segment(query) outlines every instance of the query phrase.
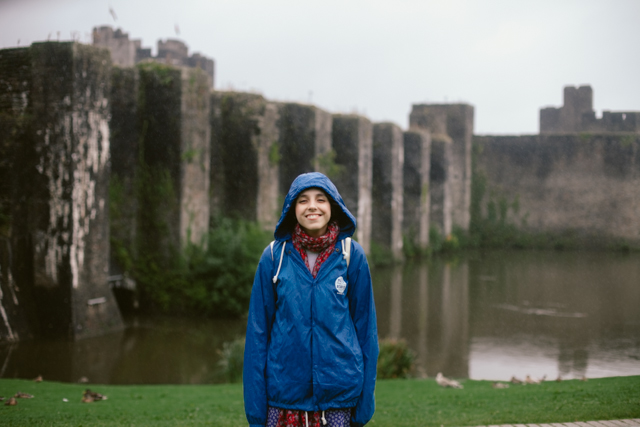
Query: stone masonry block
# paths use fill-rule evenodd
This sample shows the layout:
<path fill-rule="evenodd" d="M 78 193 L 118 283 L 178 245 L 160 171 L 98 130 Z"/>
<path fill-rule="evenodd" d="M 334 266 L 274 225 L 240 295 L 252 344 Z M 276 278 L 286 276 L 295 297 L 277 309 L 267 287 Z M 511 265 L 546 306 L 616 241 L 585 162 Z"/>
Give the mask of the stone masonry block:
<path fill-rule="evenodd" d="M 27 195 L 16 187 L 19 183 L 29 179 L 30 170 L 22 169 L 18 163 L 26 151 L 32 148 L 32 139 L 28 117 L 28 104 L 31 85 L 31 56 L 28 48 L 0 50 L 0 316 L 0 344 L 31 338 L 38 329 L 38 325 L 31 288 L 19 289 L 18 284 L 29 268 L 16 262 L 22 258 L 16 256 L 16 250 L 23 252 L 28 250 L 29 236 L 18 237 L 15 233 L 11 233 L 13 220 L 23 220 L 28 212 L 26 208 Z"/>
<path fill-rule="evenodd" d="M 115 301 L 107 282 L 109 243 L 108 189 L 109 181 L 109 102 L 111 62 L 107 51 L 74 43 L 35 43 L 30 48 L 30 88 L 24 120 L 28 121 L 29 147 L 24 147 L 15 162 L 19 168 L 30 172 L 30 178 L 16 183 L 16 193 L 25 195 L 20 200 L 20 215 L 13 215 L 12 234 L 16 266 L 30 266 L 16 278 L 20 289 L 32 290 L 41 331 L 44 336 L 62 336 L 76 339 L 97 335 L 122 328 L 122 321 Z"/>
<path fill-rule="evenodd" d="M 197 244 L 205 243 L 209 228 L 210 156 L 210 134 L 211 130 L 209 122 L 210 108 L 210 98 L 208 77 L 204 71 L 198 68 L 191 68 L 181 67 L 182 88 L 181 105 L 181 146 L 180 229 L 181 241 Z"/>
<path fill-rule="evenodd" d="M 330 113 L 313 106 L 291 103 L 285 103 L 280 106 L 279 130 L 280 134 L 279 144 L 280 162 L 280 195 L 284 197 L 294 179 L 299 175 L 306 172 L 319 171 L 326 174 L 330 172 L 331 164 L 335 156 L 332 151 L 331 144 L 332 117 Z"/>
<path fill-rule="evenodd" d="M 280 131 L 278 125 L 280 113 L 278 105 L 267 101 L 260 95 L 232 92 L 214 92 L 211 96 L 211 153 L 212 205 L 215 215 L 240 218 L 251 221 L 259 221 L 264 227 L 272 229 L 279 216 L 278 196 L 280 155 L 278 144 Z"/>
<path fill-rule="evenodd" d="M 372 207 L 371 185 L 372 179 L 372 160 L 373 127 L 370 121 L 364 117 L 353 115 L 333 115 L 332 144 L 335 154 L 335 173 L 330 175 L 341 194 L 347 206 L 357 219 L 357 225 L 356 238 L 367 254 L 370 250 Z"/>
<path fill-rule="evenodd" d="M 201 70 L 173 67 L 152 63 L 138 65 L 139 79 L 138 131 L 140 135 L 141 168 L 140 173 L 141 189 L 138 196 L 140 205 L 139 243 L 170 257 L 172 251 L 189 243 L 202 244 L 209 228 L 209 194 L 210 136 L 209 113 L 210 101 L 206 76 Z M 157 233 L 158 227 L 165 229 L 166 233 Z"/>
<path fill-rule="evenodd" d="M 474 114 L 473 106 L 465 104 L 423 104 L 414 105 L 410 117 L 410 126 L 429 130 L 433 134 L 446 134 L 453 140 L 451 164 L 451 174 L 449 178 L 451 182 L 452 220 L 454 225 L 464 230 L 468 230 L 470 218 L 471 190 L 471 143 L 473 134 Z"/>
<path fill-rule="evenodd" d="M 402 231 L 403 215 L 403 184 L 404 148 L 402 131 L 397 125 L 390 123 L 380 123 L 373 126 L 372 218 L 372 241 L 391 251 L 393 259 L 402 259 L 403 255 L 402 249 L 403 245 Z"/>
<path fill-rule="evenodd" d="M 415 129 L 404 132 L 403 137 L 404 144 L 403 193 L 404 208 L 403 221 L 403 233 L 406 238 L 411 240 L 415 246 L 425 251 L 429 244 L 430 181 L 429 183 L 431 159 L 431 136 L 429 132 Z"/>
<path fill-rule="evenodd" d="M 130 251 L 133 258 L 137 257 L 136 237 L 138 229 L 139 201 L 137 193 L 138 189 L 137 183 L 140 178 L 139 151 L 140 130 L 138 126 L 138 102 L 139 76 L 136 68 L 112 67 L 110 105 L 111 109 L 110 134 L 111 167 L 110 190 L 110 234 L 112 241 L 110 261 L 110 271 L 112 275 L 123 273 L 124 266 L 118 264 L 118 245 Z"/>
<path fill-rule="evenodd" d="M 448 236 L 452 230 L 452 181 L 448 178 L 451 174 L 451 160 L 453 156 L 453 141 L 446 135 L 436 134 L 432 135 L 431 146 L 431 157 L 429 186 L 430 200 L 430 213 L 429 211 L 430 224 L 434 225 L 442 236 Z"/>

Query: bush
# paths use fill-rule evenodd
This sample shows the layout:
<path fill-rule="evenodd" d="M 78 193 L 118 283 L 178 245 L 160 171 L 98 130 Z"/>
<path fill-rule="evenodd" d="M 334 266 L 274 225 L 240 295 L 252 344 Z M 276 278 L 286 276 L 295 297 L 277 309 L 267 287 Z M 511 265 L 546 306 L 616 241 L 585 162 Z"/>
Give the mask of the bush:
<path fill-rule="evenodd" d="M 226 382 L 234 383 L 242 381 L 244 349 L 245 347 L 245 337 L 239 337 L 232 341 L 223 343 L 223 349 L 218 351 L 221 358 L 218 364 L 220 369 L 220 373 Z"/>
<path fill-rule="evenodd" d="M 260 257 L 271 237 L 256 224 L 244 221 L 223 219 L 216 222 L 207 236 L 208 244 L 204 246 L 190 244 L 182 251 L 167 259 L 155 254 L 143 256 L 133 261 L 132 275 L 136 279 L 142 309 L 146 311 L 182 315 L 217 317 L 239 317 L 247 313 L 254 275 Z"/>
<path fill-rule="evenodd" d="M 380 351 L 377 366 L 377 375 L 379 379 L 404 378 L 408 377 L 413 368 L 415 356 L 413 351 L 409 349 L 405 340 L 385 339 L 380 341 Z"/>

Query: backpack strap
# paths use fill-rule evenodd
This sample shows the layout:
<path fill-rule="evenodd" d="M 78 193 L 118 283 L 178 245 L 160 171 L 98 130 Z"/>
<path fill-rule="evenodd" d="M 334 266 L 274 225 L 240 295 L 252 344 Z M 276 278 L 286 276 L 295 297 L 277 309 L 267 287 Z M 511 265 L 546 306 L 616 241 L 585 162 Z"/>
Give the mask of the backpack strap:
<path fill-rule="evenodd" d="M 347 268 L 349 267 L 351 252 L 352 241 L 351 237 L 347 237 L 341 241 L 343 257 L 346 260 Z M 286 242 L 282 242 L 282 249 L 280 258 L 278 268 L 275 275 L 272 279 L 274 285 L 277 281 L 278 276 L 281 269 L 283 259 L 285 254 Z M 275 240 L 270 243 L 270 246 L 272 261 L 274 261 L 274 247 L 276 242 Z"/>
<path fill-rule="evenodd" d="M 348 237 L 341 241 L 343 256 L 346 261 L 347 267 L 348 268 L 349 267 L 351 252 L 351 237 Z"/>
<path fill-rule="evenodd" d="M 275 275 L 272 279 L 272 281 L 274 284 L 278 281 L 277 280 L 281 267 L 285 252 L 286 244 L 286 242 L 282 242 L 282 250 L 278 268 Z M 274 246 L 276 242 L 275 240 L 270 243 L 272 261 L 274 261 Z"/>

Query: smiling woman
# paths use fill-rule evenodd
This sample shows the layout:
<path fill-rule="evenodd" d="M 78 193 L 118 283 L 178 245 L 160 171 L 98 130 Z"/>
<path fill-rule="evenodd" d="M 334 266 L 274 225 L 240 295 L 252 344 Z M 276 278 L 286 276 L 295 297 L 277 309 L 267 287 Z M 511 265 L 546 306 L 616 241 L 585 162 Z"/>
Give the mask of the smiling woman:
<path fill-rule="evenodd" d="M 312 237 L 319 237 L 326 233 L 328 224 L 331 218 L 331 206 L 328 197 L 325 192 L 317 188 L 312 188 L 301 193 L 296 201 L 296 205 L 295 210 L 296 218 L 303 231 Z"/>
<path fill-rule="evenodd" d="M 334 184 L 323 174 L 315 172 L 298 176 L 292 184 L 285 201 L 281 217 L 275 229 L 275 241 L 263 252 L 253 284 L 247 329 L 243 376 L 245 408 L 248 422 L 252 426 L 320 427 L 364 426 L 374 413 L 374 393 L 378 348 L 376 318 L 371 277 L 367 260 L 362 247 L 351 239 L 356 227 L 356 220 L 347 208 Z"/>

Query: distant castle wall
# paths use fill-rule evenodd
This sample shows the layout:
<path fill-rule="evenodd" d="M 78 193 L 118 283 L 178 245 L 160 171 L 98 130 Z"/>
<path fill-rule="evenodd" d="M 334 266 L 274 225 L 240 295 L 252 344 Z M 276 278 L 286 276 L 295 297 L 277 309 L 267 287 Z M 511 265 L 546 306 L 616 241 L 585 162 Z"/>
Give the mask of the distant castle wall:
<path fill-rule="evenodd" d="M 588 245 L 600 246 L 609 241 L 625 241 L 640 244 L 640 136 L 631 133 L 623 134 L 588 134 L 566 134 L 522 136 L 475 136 L 474 143 L 476 148 L 474 179 L 485 186 L 473 197 L 478 197 L 482 217 L 504 215 L 506 222 L 530 231 L 569 236 L 582 240 Z"/>
<path fill-rule="evenodd" d="M 476 219 L 490 218 L 534 232 L 574 238 L 586 245 L 601 247 L 611 242 L 640 243 L 640 112 L 613 113 L 605 111 L 599 120 L 593 110 L 593 92 L 590 86 L 572 87 L 564 87 L 564 105 L 560 108 L 544 108 L 540 110 L 540 134 L 520 136 L 475 136 L 474 198 Z"/>
<path fill-rule="evenodd" d="M 640 112 L 616 112 L 604 111 L 602 117 L 598 119 L 593 108 L 593 89 L 589 86 L 576 87 L 568 86 L 564 88 L 564 104 L 561 108 L 548 107 L 540 109 L 540 134 L 591 132 L 631 132 L 640 133 Z"/>
<path fill-rule="evenodd" d="M 111 53 L 113 64 L 122 67 L 131 67 L 143 61 L 153 61 L 175 66 L 181 66 L 193 68 L 199 68 L 205 71 L 210 87 L 214 87 L 214 61 L 197 53 L 189 56 L 188 47 L 184 42 L 174 39 L 158 40 L 158 54 L 155 58 L 151 54 L 151 49 L 141 47 L 141 41 L 137 39 L 130 40 L 128 34 L 119 29 L 114 30 L 109 26 L 102 26 L 93 28 L 93 45 L 109 49 Z"/>
<path fill-rule="evenodd" d="M 474 107 L 466 104 L 414 104 L 410 116 L 410 127 L 427 130 L 433 135 L 441 135 L 451 139 L 452 146 L 442 152 L 438 146 L 434 152 L 450 153 L 451 157 L 446 158 L 448 170 L 446 186 L 450 186 L 449 196 L 451 205 L 451 224 L 463 230 L 468 230 L 470 221 L 471 183 L 471 146 L 474 124 Z M 449 223 L 448 218 L 443 223 Z M 431 170 L 436 171 L 437 167 Z"/>

